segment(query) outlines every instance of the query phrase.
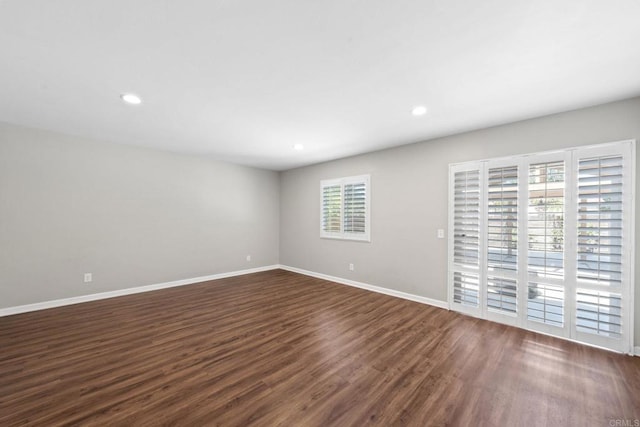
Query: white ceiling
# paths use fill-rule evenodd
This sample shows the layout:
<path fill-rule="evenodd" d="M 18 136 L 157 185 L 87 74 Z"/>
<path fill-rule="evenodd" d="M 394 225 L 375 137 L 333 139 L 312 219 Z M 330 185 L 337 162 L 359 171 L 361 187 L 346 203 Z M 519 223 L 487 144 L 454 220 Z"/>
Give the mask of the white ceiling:
<path fill-rule="evenodd" d="M 280 170 L 440 136 L 640 95 L 640 2 L 636 0 L 482 0 L 179 0 L 0 0 L 0 121 L 26 125 L 115 142 L 204 155 L 237 163 Z M 118 95 L 132 91 L 144 98 L 141 106 L 124 105 Z M 426 116 L 412 117 L 411 108 L 421 103 L 430 110 Z M 297 142 L 305 145 L 303 152 L 291 149 Z"/>

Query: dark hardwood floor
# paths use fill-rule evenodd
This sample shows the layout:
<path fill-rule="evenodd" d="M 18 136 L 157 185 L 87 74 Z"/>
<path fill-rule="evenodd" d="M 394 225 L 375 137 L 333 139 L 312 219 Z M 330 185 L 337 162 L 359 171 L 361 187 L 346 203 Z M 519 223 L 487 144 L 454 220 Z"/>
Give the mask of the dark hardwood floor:
<path fill-rule="evenodd" d="M 640 418 L 640 358 L 611 353 L 424 305 L 278 270 L 187 286 L 0 318 L 0 426 L 29 425 L 160 425 L 283 426 L 444 425 L 529 426 L 562 425 L 613 426 Z"/>

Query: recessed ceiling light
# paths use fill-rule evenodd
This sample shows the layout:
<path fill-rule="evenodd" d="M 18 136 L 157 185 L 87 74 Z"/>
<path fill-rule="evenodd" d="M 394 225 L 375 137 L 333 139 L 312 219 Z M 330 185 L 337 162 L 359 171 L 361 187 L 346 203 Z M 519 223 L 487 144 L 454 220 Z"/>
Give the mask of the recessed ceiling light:
<path fill-rule="evenodd" d="M 305 148 L 304 147 L 302 144 L 295 144 L 293 147 L 294 150 L 301 151 Z"/>
<path fill-rule="evenodd" d="M 131 93 L 121 94 L 121 98 L 125 103 L 136 105 L 141 103 L 142 101 L 140 97 L 134 94 Z"/>
<path fill-rule="evenodd" d="M 427 108 L 424 106 L 415 106 L 412 110 L 412 114 L 415 116 L 421 116 L 427 113 Z"/>

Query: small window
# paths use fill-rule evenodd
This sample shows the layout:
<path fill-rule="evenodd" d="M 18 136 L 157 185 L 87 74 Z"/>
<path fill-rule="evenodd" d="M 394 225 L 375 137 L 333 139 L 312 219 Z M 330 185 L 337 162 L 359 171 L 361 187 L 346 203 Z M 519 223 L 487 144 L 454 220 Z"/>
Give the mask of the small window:
<path fill-rule="evenodd" d="M 352 240 L 370 241 L 370 175 L 362 175 L 321 181 L 321 231 L 320 236 L 324 238 L 330 238 Z"/>

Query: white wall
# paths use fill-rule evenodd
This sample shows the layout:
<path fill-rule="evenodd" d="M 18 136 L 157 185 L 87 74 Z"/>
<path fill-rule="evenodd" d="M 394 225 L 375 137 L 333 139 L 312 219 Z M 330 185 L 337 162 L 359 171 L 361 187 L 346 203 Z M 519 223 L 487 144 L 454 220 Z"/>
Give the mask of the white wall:
<path fill-rule="evenodd" d="M 0 123 L 0 308 L 15 306 L 264 266 L 278 263 L 279 243 L 279 173 L 223 163 L 197 157 L 99 142 Z M 93 272 L 93 283 L 83 284 L 84 272 Z M 245 261 L 248 254 L 252 256 L 251 262 Z"/>
<path fill-rule="evenodd" d="M 285 265 L 362 282 L 446 302 L 447 294 L 447 240 L 436 238 L 436 229 L 447 228 L 447 199 L 448 165 L 452 163 L 629 139 L 640 140 L 640 97 L 628 100 L 433 140 L 283 172 L 281 176 L 280 223 L 280 262 Z M 319 180 L 371 173 L 372 223 L 370 243 L 319 239 Z M 636 268 L 635 346 L 640 345 L 640 268 Z M 640 211 L 636 198 L 636 230 L 640 233 Z M 348 271 L 348 263 L 355 263 L 355 272 Z M 639 259 L 636 246 L 636 266 Z"/>

